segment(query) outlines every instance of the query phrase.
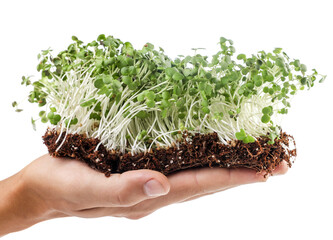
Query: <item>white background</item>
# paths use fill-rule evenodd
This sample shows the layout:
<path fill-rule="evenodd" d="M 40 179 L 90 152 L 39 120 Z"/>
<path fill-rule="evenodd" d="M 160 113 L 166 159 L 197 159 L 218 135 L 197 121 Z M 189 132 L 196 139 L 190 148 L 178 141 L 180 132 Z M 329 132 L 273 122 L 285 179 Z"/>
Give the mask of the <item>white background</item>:
<path fill-rule="evenodd" d="M 37 53 L 51 46 L 56 52 L 65 48 L 71 41 L 71 36 L 75 35 L 85 42 L 91 41 L 102 33 L 132 42 L 137 49 L 147 42 L 163 47 L 170 56 L 191 53 L 191 47 L 206 47 L 208 54 L 218 49 L 219 36 L 224 36 L 234 40 L 237 52 L 250 54 L 260 50 L 272 50 L 276 47 L 282 47 L 292 57 L 301 59 L 311 70 L 314 66 L 321 73 L 328 75 L 325 83 L 319 84 L 309 92 L 305 91 L 298 95 L 292 102 L 292 108 L 283 123 L 284 130 L 294 135 L 298 148 L 298 158 L 292 169 L 284 176 L 273 177 L 266 183 L 243 186 L 191 202 L 166 207 L 143 219 L 136 221 L 115 218 L 87 219 L 70 218 L 53 220 L 36 225 L 27 230 L 9 235 L 2 239 L 148 239 L 319 239 L 333 239 L 332 226 L 333 222 L 332 173 L 333 164 L 332 149 L 333 133 L 332 129 L 333 79 L 332 63 L 333 51 L 332 8 L 329 0 L 304 1 L 261 1 L 257 0 L 247 1 L 230 0 L 226 1 L 120 1 L 61 1 L 23 1 L 13 0 L 0 2 L 0 115 L 1 137 L 0 180 L 17 172 L 31 161 L 47 151 L 40 140 L 46 126 L 39 124 L 37 132 L 33 131 L 30 122 L 32 111 L 27 103 L 24 112 L 17 114 L 11 107 L 11 101 L 24 99 L 28 92 L 20 83 L 22 75 L 36 75 Z"/>

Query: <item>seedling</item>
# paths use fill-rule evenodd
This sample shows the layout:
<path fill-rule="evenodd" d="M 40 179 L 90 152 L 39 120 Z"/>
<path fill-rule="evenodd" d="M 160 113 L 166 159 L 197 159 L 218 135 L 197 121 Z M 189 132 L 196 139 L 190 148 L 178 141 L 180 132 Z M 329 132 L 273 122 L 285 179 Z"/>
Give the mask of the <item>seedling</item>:
<path fill-rule="evenodd" d="M 102 34 L 95 41 L 85 44 L 76 37 L 72 37 L 73 42 L 64 50 L 54 56 L 51 48 L 38 55 L 39 62 L 37 68 L 41 78 L 33 81 L 30 77 L 22 77 L 22 84 L 32 88 L 27 101 L 37 104 L 41 109 L 38 119 L 44 123 L 48 123 L 61 134 L 84 134 L 88 137 L 96 138 L 108 149 L 135 154 L 149 151 L 157 147 L 169 147 L 176 143 L 184 132 L 205 134 L 215 132 L 222 143 L 226 144 L 231 140 L 240 140 L 246 143 L 253 143 L 260 137 L 267 136 L 271 145 L 278 138 L 281 130 L 277 116 L 287 114 L 290 107 L 290 100 L 298 91 L 312 88 L 316 82 L 321 82 L 326 78 L 315 70 L 308 71 L 307 67 L 297 59 L 292 59 L 279 47 L 270 52 L 260 51 L 249 56 L 242 54 L 235 55 L 236 51 L 232 40 L 221 37 L 219 43 L 220 50 L 211 58 L 197 53 L 198 47 L 192 56 L 179 56 L 175 59 L 169 58 L 161 48 L 157 49 L 150 43 L 145 44 L 141 50 L 135 49 L 130 42 L 123 42 L 116 38 Z M 20 111 L 15 101 L 12 106 Z M 35 117 L 32 122 L 36 122 Z"/>

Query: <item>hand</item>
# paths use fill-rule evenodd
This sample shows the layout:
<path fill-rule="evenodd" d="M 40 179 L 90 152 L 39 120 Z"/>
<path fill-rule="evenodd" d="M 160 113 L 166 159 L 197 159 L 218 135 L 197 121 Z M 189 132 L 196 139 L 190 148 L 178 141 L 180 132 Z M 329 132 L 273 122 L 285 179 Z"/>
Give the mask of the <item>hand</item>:
<path fill-rule="evenodd" d="M 148 215 L 160 208 L 171 204 L 190 200 L 241 185 L 246 184 L 266 181 L 265 173 L 260 173 L 247 169 L 235 169 L 207 168 L 187 170 L 173 174 L 167 177 L 158 172 L 149 170 L 139 170 L 126 172 L 122 174 L 114 174 L 107 178 L 102 174 L 92 169 L 85 164 L 76 160 L 70 159 L 53 158 L 48 155 L 44 155 L 30 164 L 20 172 L 12 177 L 0 182 L 0 190 L 5 192 L 9 189 L 7 196 L 0 201 L 0 236 L 7 233 L 20 230 L 42 221 L 59 217 L 75 216 L 88 218 L 106 216 L 125 217 L 131 219 L 138 219 Z M 284 162 L 275 170 L 273 174 L 284 174 L 288 168 Z"/>

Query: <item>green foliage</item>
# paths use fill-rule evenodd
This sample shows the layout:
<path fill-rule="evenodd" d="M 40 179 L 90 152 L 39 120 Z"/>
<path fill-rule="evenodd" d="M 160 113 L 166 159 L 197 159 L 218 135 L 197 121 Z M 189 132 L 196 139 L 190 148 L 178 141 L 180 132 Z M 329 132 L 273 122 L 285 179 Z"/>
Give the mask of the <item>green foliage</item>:
<path fill-rule="evenodd" d="M 151 117 L 150 112 L 155 111 L 159 118 L 166 120 L 170 117 L 177 116 L 181 129 L 196 129 L 204 119 L 216 121 L 223 121 L 228 118 L 234 121 L 247 121 L 247 119 L 239 119 L 242 113 L 242 103 L 251 101 L 254 96 L 259 96 L 270 100 L 259 110 L 258 119 L 264 127 L 274 126 L 274 114 L 287 114 L 290 107 L 290 97 L 300 90 L 313 87 L 316 81 L 323 82 L 326 76 L 321 75 L 314 69 L 309 74 L 306 65 L 297 59 L 291 60 L 281 48 L 276 48 L 271 52 L 262 51 L 248 56 L 243 54 L 234 55 L 236 51 L 233 41 L 224 37 L 220 38 L 219 44 L 220 50 L 211 58 L 197 53 L 200 48 L 194 48 L 195 54 L 190 56 L 179 55 L 177 59 L 171 60 L 164 52 L 162 48 L 156 49 L 152 43 L 145 44 L 141 50 L 134 49 L 132 44 L 113 37 L 102 34 L 86 45 L 75 36 L 72 37 L 73 42 L 64 50 L 53 56 L 51 49 L 44 50 L 38 56 L 39 62 L 36 69 L 40 72 L 40 79 L 32 82 L 31 77 L 22 77 L 21 84 L 32 88 L 28 98 L 29 102 L 38 104 L 39 108 L 55 104 L 49 100 L 52 89 L 58 89 L 61 84 L 67 80 L 70 73 L 89 72 L 89 76 L 94 79 L 92 95 L 80 99 L 79 107 L 86 109 L 90 114 L 89 118 L 99 122 L 111 109 L 101 107 L 100 96 L 106 96 L 111 104 L 122 104 L 135 94 L 131 104 L 140 104 L 140 109 L 131 115 L 129 111 L 124 112 L 122 116 L 138 119 L 145 119 Z M 50 122 L 53 126 L 62 123 L 68 127 L 78 124 L 77 117 L 60 116 L 56 109 L 63 109 L 57 105 L 39 112 L 41 122 Z M 251 129 L 242 129 L 234 136 L 245 143 L 250 143 L 256 141 L 254 137 L 246 133 Z M 149 133 L 145 130 L 137 134 L 139 139 L 143 139 Z M 271 130 L 269 136 L 272 142 L 279 134 Z M 217 102 L 223 102 L 224 108 L 219 110 L 213 106 Z M 190 120 L 194 125 L 190 127 L 184 127 Z M 19 111 L 17 101 L 11 105 Z M 124 97 L 125 91 L 132 92 Z M 77 79 L 79 86 L 83 79 Z M 176 132 L 180 129 L 168 129 Z"/>
<path fill-rule="evenodd" d="M 240 132 L 236 132 L 235 136 L 236 138 L 237 139 L 243 141 L 245 143 L 251 143 L 255 142 L 255 138 L 254 138 L 251 136 L 246 134 L 246 133 L 244 129 L 241 129 Z"/>

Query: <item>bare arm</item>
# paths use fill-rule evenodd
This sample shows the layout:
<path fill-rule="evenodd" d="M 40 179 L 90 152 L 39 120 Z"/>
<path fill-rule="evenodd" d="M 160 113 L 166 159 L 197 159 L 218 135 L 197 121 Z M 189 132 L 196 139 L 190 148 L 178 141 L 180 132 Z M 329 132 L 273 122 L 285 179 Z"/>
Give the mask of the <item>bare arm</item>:
<path fill-rule="evenodd" d="M 0 191 L 1 195 L 0 202 L 0 237 L 8 233 L 18 231 L 29 227 L 39 222 L 49 219 L 57 217 L 63 215 L 49 209 L 42 200 L 33 194 L 26 185 L 22 177 L 22 172 L 20 172 L 15 175 L 11 177 L 0 182 Z"/>

